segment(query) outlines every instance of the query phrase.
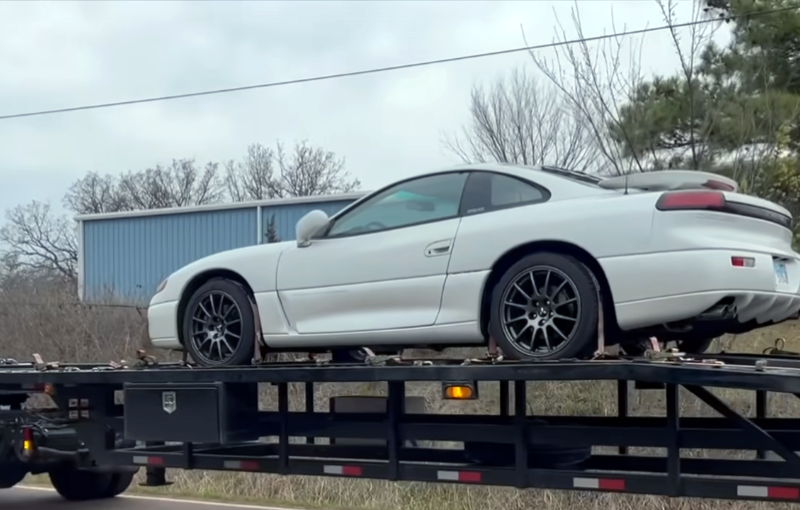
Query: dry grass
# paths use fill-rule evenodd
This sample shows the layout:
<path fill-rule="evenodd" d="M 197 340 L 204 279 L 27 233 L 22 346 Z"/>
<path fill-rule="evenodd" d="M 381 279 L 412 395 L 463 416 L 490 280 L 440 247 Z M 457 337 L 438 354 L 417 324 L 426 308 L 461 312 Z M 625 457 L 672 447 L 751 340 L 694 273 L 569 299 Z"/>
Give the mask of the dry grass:
<path fill-rule="evenodd" d="M 168 476 L 176 483 L 166 488 L 145 490 L 149 493 L 254 501 L 260 501 L 305 507 L 334 508 L 440 510 L 525 510 L 533 508 L 550 510 L 575 509 L 630 510 L 777 508 L 776 504 L 725 502 L 540 490 L 525 490 L 416 483 L 393 483 L 377 481 L 190 471 L 169 471 Z M 0 323 L 0 356 L 29 361 L 32 353 L 40 353 L 46 360 L 77 361 L 106 361 L 123 359 L 146 344 L 146 319 L 134 309 L 83 306 L 76 304 L 72 291 L 53 289 L 17 288 L 0 294 L 0 309 L 5 318 Z M 573 414 L 614 415 L 616 411 L 614 382 L 581 382 L 577 383 L 529 383 L 529 409 L 538 414 Z M 477 402 L 453 403 L 440 401 L 437 385 L 409 384 L 409 393 L 426 397 L 428 407 L 432 412 L 453 413 L 497 412 L 497 384 L 481 386 L 481 400 Z M 775 337 L 785 337 L 787 349 L 800 351 L 800 324 L 790 323 L 750 334 L 721 340 L 727 350 L 759 352 L 774 345 Z M 328 397 L 334 394 L 378 394 L 383 392 L 383 384 L 360 384 L 323 385 L 318 391 L 316 406 L 325 410 Z M 664 408 L 662 392 L 634 392 L 630 398 L 632 415 L 660 415 Z M 752 394 L 728 390 L 714 392 L 743 413 L 753 415 L 755 403 Z M 770 412 L 774 415 L 800 415 L 800 400 L 783 395 L 771 397 Z M 686 415 L 711 414 L 692 395 L 684 394 L 681 400 Z M 302 387 L 289 388 L 294 408 L 302 407 Z M 274 388 L 263 391 L 263 405 L 273 406 L 275 402 Z"/>

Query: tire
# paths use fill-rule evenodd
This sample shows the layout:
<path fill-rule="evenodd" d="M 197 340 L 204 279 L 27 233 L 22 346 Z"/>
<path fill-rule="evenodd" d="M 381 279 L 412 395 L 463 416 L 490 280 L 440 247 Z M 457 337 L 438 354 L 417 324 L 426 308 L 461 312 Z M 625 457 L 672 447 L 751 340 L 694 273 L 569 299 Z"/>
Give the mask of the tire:
<path fill-rule="evenodd" d="M 678 340 L 676 343 L 679 351 L 689 354 L 701 354 L 707 352 L 715 339 L 714 337 L 710 338 L 695 338 Z"/>
<path fill-rule="evenodd" d="M 697 337 L 692 338 L 677 340 L 673 342 L 659 342 L 659 345 L 662 350 L 672 347 L 677 348 L 679 352 L 683 352 L 687 354 L 702 354 L 708 351 L 715 338 L 703 338 Z M 643 357 L 650 347 L 648 341 L 643 338 L 638 341 L 631 341 L 621 345 L 622 351 L 629 356 Z"/>
<path fill-rule="evenodd" d="M 591 355 L 596 344 L 599 301 L 596 280 L 587 267 L 571 256 L 546 252 L 525 256 L 506 271 L 493 289 L 489 325 L 489 331 L 506 357 L 519 360 L 549 360 L 579 358 Z M 547 282 L 546 294 L 534 295 L 530 274 L 534 274 L 538 293 Z M 547 342 L 542 331 L 547 331 Z M 532 340 L 533 349 L 527 345 Z M 514 305 L 505 305 L 510 300 Z"/>
<path fill-rule="evenodd" d="M 567 446 L 555 444 L 535 444 L 526 446 L 528 455 L 527 464 L 528 468 L 537 469 L 579 469 L 582 464 L 591 457 L 591 447 L 577 446 Z M 467 460 L 483 466 L 500 467 L 514 466 L 515 461 L 515 445 L 504 443 L 474 442 L 464 442 L 464 449 Z"/>
<path fill-rule="evenodd" d="M 110 484 L 102 497 L 107 498 L 115 497 L 125 492 L 131 484 L 135 475 L 135 472 L 124 472 L 120 473 L 113 473 Z"/>
<path fill-rule="evenodd" d="M 7 489 L 13 487 L 25 479 L 28 473 L 28 469 L 25 464 L 16 459 L 10 459 L 8 460 L 0 461 L 0 489 Z"/>
<path fill-rule="evenodd" d="M 49 477 L 54 489 L 65 499 L 71 501 L 81 501 L 111 498 L 123 493 L 130 485 L 134 476 L 134 472 L 110 473 L 103 473 L 79 470 L 71 466 L 65 466 L 54 469 L 49 472 Z"/>
<path fill-rule="evenodd" d="M 336 349 L 332 351 L 332 355 L 331 362 L 339 364 L 363 364 L 366 362 L 367 354 L 363 349 Z"/>
<path fill-rule="evenodd" d="M 202 285 L 190 298 L 183 317 L 183 337 L 184 347 L 198 365 L 210 367 L 237 366 L 250 365 L 254 356 L 255 336 L 255 319 L 251 300 L 243 287 L 237 282 L 221 278 L 214 278 Z"/>

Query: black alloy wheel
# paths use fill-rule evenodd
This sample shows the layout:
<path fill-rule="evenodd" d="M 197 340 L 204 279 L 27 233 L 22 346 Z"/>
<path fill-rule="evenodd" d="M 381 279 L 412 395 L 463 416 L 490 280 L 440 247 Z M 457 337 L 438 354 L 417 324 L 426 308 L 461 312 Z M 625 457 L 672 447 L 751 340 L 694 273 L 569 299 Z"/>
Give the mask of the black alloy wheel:
<path fill-rule="evenodd" d="M 489 328 L 490 333 L 501 348 L 505 356 L 515 359 L 549 360 L 580 357 L 589 355 L 596 344 L 597 321 L 599 302 L 597 287 L 593 277 L 587 268 L 573 257 L 552 253 L 537 253 L 523 258 L 507 270 L 494 289 Z"/>
<path fill-rule="evenodd" d="M 250 299 L 242 286 L 236 282 L 220 278 L 215 278 L 207 282 L 196 291 L 189 302 L 184 315 L 183 340 L 186 349 L 197 364 L 211 367 L 249 365 L 254 355 L 255 329 L 254 314 Z"/>

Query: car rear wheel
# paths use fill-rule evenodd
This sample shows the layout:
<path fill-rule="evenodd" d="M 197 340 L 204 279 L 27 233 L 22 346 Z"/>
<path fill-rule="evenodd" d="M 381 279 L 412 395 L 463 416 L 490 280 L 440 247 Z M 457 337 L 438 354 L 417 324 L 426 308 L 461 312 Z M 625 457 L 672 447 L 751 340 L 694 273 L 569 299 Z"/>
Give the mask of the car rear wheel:
<path fill-rule="evenodd" d="M 599 302 L 597 285 L 588 268 L 571 256 L 552 253 L 536 253 L 525 257 L 509 268 L 500 279 L 493 291 L 489 328 L 489 333 L 496 341 L 506 357 L 514 359 L 548 360 L 570 358 L 578 358 L 590 355 L 596 343 L 597 322 Z"/>
<path fill-rule="evenodd" d="M 184 313 L 183 324 L 183 337 L 184 346 L 195 362 L 203 366 L 237 366 L 250 364 L 254 354 L 255 332 L 255 317 L 251 302 L 244 288 L 237 282 L 221 278 L 215 278 L 202 285 L 191 297 Z"/>

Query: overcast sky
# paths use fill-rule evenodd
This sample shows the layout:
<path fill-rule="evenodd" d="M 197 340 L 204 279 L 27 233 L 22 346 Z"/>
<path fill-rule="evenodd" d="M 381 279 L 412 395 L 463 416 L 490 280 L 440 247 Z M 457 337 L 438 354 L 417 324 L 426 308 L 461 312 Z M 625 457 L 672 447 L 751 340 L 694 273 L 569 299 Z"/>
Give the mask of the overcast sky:
<path fill-rule="evenodd" d="M 523 25 L 530 45 L 550 42 L 555 34 L 555 13 L 570 30 L 569 17 L 574 1 L 459 1 L 243 2 L 177 1 L 0 2 L 0 115 L 300 78 L 524 46 L 519 25 Z M 441 132 L 452 132 L 467 120 L 470 88 L 477 82 L 487 83 L 518 66 L 531 65 L 528 55 L 522 53 L 442 65 L 306 84 L 123 107 L 0 121 L 0 206 L 5 209 L 34 199 L 58 203 L 69 184 L 89 171 L 117 173 L 170 162 L 172 158 L 194 157 L 201 163 L 242 157 L 251 142 L 270 144 L 306 139 L 346 157 L 348 169 L 363 181 L 363 189 L 372 189 L 392 180 L 444 166 L 456 161 L 441 148 Z M 650 27 L 664 24 L 654 0 L 601 1 L 587 0 L 578 3 L 587 36 L 611 32 L 612 15 L 618 30 Z M 643 48 L 648 72 L 669 73 L 678 63 L 667 32 L 647 34 Z M 690 19 L 692 0 L 682 1 L 678 13 L 682 21 Z"/>

